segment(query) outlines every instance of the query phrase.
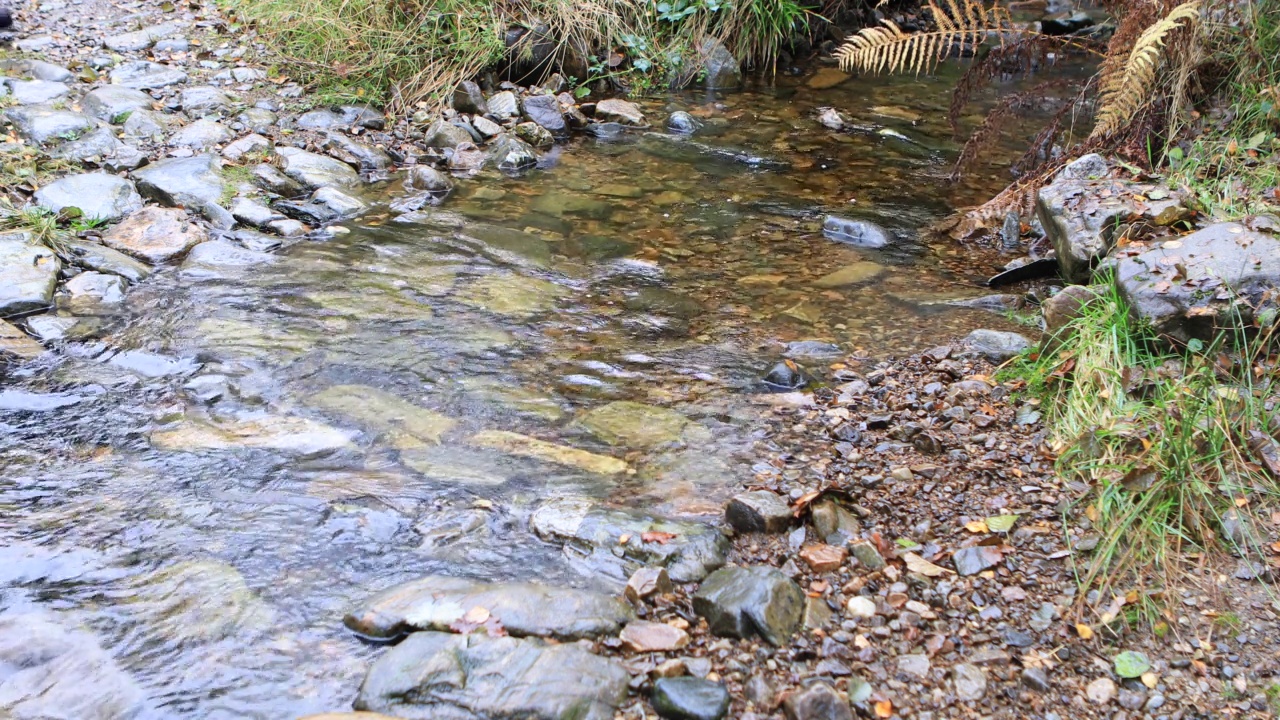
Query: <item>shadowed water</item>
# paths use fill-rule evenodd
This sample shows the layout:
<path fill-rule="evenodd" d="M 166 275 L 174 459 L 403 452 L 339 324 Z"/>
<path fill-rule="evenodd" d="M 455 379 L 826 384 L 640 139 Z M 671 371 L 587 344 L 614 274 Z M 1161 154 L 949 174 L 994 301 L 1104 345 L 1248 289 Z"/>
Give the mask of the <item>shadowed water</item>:
<path fill-rule="evenodd" d="M 429 572 L 616 588 L 618 577 L 529 533 L 528 516 L 542 499 L 574 496 L 665 515 L 714 521 L 725 499 L 750 479 L 766 406 L 759 378 L 789 352 L 819 378 L 846 353 L 880 357 L 920 348 L 979 326 L 1010 328 L 1000 316 L 937 304 L 987 293 L 979 284 L 999 259 L 919 242 L 920 227 L 997 189 L 1004 178 L 980 176 L 960 187 L 944 183 L 956 148 L 942 117 L 947 81 L 854 82 L 818 93 L 785 80 L 775 90 L 729 96 L 692 141 L 655 129 L 609 140 L 577 139 L 525 178 L 465 178 L 445 204 L 399 220 L 386 204 L 401 193 L 396 182 L 369 190 L 374 209 L 329 239 L 303 241 L 247 266 L 194 266 L 162 272 L 132 293 L 97 338 L 67 344 L 10 380 L 0 404 L 0 618 L 32 613 L 90 631 L 140 687 L 150 717 L 277 719 L 348 707 L 368 662 L 379 651 L 342 630 L 341 614 L 377 590 Z M 886 250 L 857 250 L 822 236 L 827 213 L 874 220 L 897 238 Z M 816 124 L 814 109 L 835 104 L 867 132 L 836 134 Z M 699 109 L 704 98 L 690 95 L 644 105 L 657 126 L 671 109 Z"/>

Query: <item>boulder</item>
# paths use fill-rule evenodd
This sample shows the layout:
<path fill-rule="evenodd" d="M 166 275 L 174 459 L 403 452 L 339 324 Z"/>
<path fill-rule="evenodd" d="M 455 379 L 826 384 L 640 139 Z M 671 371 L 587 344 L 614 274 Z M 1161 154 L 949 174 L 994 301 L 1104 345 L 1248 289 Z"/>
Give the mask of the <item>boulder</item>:
<path fill-rule="evenodd" d="M 132 183 L 121 177 L 105 173 L 88 173 L 61 178 L 43 187 L 33 196 L 36 204 L 58 214 L 73 208 L 78 208 L 85 219 L 113 222 L 142 208 L 144 202 Z"/>
<path fill-rule="evenodd" d="M 893 237 L 887 230 L 869 221 L 845 218 L 832 215 L 824 219 L 823 234 L 830 239 L 856 247 L 872 249 L 878 249 L 890 245 L 893 241 Z"/>
<path fill-rule="evenodd" d="M 178 147 L 188 147 L 196 151 L 205 150 L 212 146 L 228 142 L 235 136 L 230 129 L 215 121 L 206 119 L 201 119 L 188 124 L 173 135 L 169 140 L 169 144 Z"/>
<path fill-rule="evenodd" d="M 979 354 L 994 362 L 999 363 L 1016 356 L 1031 346 L 1030 340 L 1018 333 L 997 331 L 986 329 L 973 330 L 962 342 L 970 350 Z"/>
<path fill-rule="evenodd" d="M 137 283 L 149 276 L 152 270 L 145 264 L 111 248 L 91 242 L 80 240 L 67 239 L 62 241 L 63 257 L 70 263 L 96 271 L 120 276 L 132 283 Z"/>
<path fill-rule="evenodd" d="M 185 211 L 178 209 L 147 207 L 130 216 L 102 236 L 102 243 L 108 247 L 154 265 L 171 261 L 182 256 L 193 247 L 208 240 L 207 234 L 201 227 L 189 222 Z"/>
<path fill-rule="evenodd" d="M 542 539 L 582 547 L 605 562 L 622 560 L 628 572 L 639 566 L 665 567 L 675 582 L 696 582 L 723 564 L 729 543 L 719 530 L 699 523 L 664 520 L 641 512 L 600 507 L 584 499 L 564 498 L 543 503 L 530 517 L 530 526 Z"/>
<path fill-rule="evenodd" d="M 369 670 L 355 702 L 356 709 L 388 713 L 409 720 L 612 720 L 618 707 L 626 700 L 630 675 L 618 662 L 593 655 L 577 645 L 549 645 L 539 640 L 489 636 L 478 633 L 464 635 L 430 632 L 415 633 L 383 655 Z"/>
<path fill-rule="evenodd" d="M 518 138 L 528 143 L 533 147 L 543 149 L 551 147 L 555 144 L 555 139 L 549 130 L 538 124 L 531 121 L 518 124 L 513 131 Z"/>
<path fill-rule="evenodd" d="M 224 239 L 216 239 L 198 244 L 190 250 L 181 267 L 181 273 L 184 277 L 201 278 L 226 278 L 229 270 L 243 268 L 275 262 L 275 255 L 248 249 L 234 242 Z"/>
<path fill-rule="evenodd" d="M 1280 237 L 1253 231 L 1238 223 L 1219 223 L 1191 234 L 1145 248 L 1127 248 L 1113 259 L 1115 286 L 1133 318 L 1149 324 L 1160 336 L 1183 345 L 1194 340 L 1209 343 L 1225 332 L 1228 342 L 1237 342 L 1253 335 L 1255 321 L 1274 322 L 1277 306 L 1276 288 L 1280 286 Z"/>
<path fill-rule="evenodd" d="M 70 160 L 84 164 L 98 165 L 109 172 L 116 172 L 135 169 L 146 162 L 146 156 L 135 147 L 118 140 L 113 131 L 107 128 L 98 128 L 74 140 L 61 144 L 51 155 L 58 158 Z"/>
<path fill-rule="evenodd" d="M 501 120 L 519 115 L 519 107 L 517 97 L 514 92 L 507 90 L 495 94 L 487 99 L 488 110 L 488 114 Z"/>
<path fill-rule="evenodd" d="M 43 145 L 55 140 L 73 139 L 91 130 L 95 125 L 94 120 L 85 114 L 44 106 L 37 105 L 11 108 L 4 113 L 5 117 L 14 127 L 19 135 L 30 142 Z"/>
<path fill-rule="evenodd" d="M 372 173 L 385 173 L 394 162 L 388 153 L 381 148 L 355 140 L 341 133 L 328 133 L 323 144 L 325 150 L 345 163 L 358 166 L 361 171 Z"/>
<path fill-rule="evenodd" d="M 143 691 L 87 631 L 76 629 L 68 629 L 52 614 L 10 611 L 0 618 L 0 710 L 6 718 L 64 720 L 117 720 L 142 717 L 149 712 Z"/>
<path fill-rule="evenodd" d="M 118 276 L 90 271 L 77 274 L 65 283 L 63 290 L 66 294 L 66 306 L 72 313 L 83 315 L 101 314 L 111 310 L 110 306 L 114 306 L 123 302 L 126 286 L 125 280 Z"/>
<path fill-rule="evenodd" d="M 461 145 L 474 142 L 472 136 L 462 127 L 443 120 L 438 120 L 429 127 L 424 134 L 424 143 L 427 147 L 436 148 L 456 148 Z"/>
<path fill-rule="evenodd" d="M 800 628 L 805 604 L 805 594 L 798 585 L 776 569 L 763 566 L 721 568 L 707 577 L 693 598 L 694 611 L 707 620 L 710 629 L 714 634 L 745 639 L 757 635 L 775 646 L 786 644 Z"/>
<path fill-rule="evenodd" d="M 246 155 L 258 153 L 265 153 L 271 150 L 273 144 L 265 137 L 254 132 L 229 143 L 222 149 L 221 153 L 224 158 L 233 162 L 240 162 Z"/>
<path fill-rule="evenodd" d="M 297 118 L 296 124 L 299 129 L 308 130 L 329 130 L 345 124 L 343 116 L 339 113 L 328 109 L 318 109 L 304 113 Z"/>
<path fill-rule="evenodd" d="M 589 411 L 577 420 L 577 425 L 609 444 L 638 448 L 650 448 L 679 440 L 690 421 L 684 416 L 672 410 L 630 401 L 616 401 Z"/>
<path fill-rule="evenodd" d="M 252 132 L 262 134 L 269 134 L 276 127 L 278 120 L 277 115 L 273 111 L 263 108 L 254 107 L 247 109 L 236 117 L 237 121 L 241 123 Z"/>
<path fill-rule="evenodd" d="M 393 639 L 410 632 L 428 630 L 448 632 L 475 608 L 481 608 L 513 637 L 531 636 L 571 640 L 615 635 L 635 616 L 630 607 L 619 598 L 590 591 L 555 587 L 532 583 L 494 583 L 444 576 L 430 576 L 393 587 L 377 595 L 347 615 L 344 620 L 347 627 L 363 636 L 380 639 Z"/>
<path fill-rule="evenodd" d="M 270 193 L 285 197 L 295 197 L 306 191 L 302 184 L 283 174 L 273 165 L 266 163 L 259 163 L 251 169 L 255 184 Z"/>
<path fill-rule="evenodd" d="M 639 107 L 633 103 L 622 99 L 611 98 L 597 102 L 595 110 L 595 118 L 607 122 L 615 122 L 625 125 L 636 127 L 647 127 L 648 123 Z"/>
<path fill-rule="evenodd" d="M 739 532 L 765 532 L 774 533 L 786 531 L 794 518 L 791 507 L 780 495 L 767 490 L 758 490 L 737 495 L 726 505 L 725 518 L 729 525 Z"/>
<path fill-rule="evenodd" d="M 685 111 L 676 111 L 671 114 L 668 119 L 666 125 L 668 130 L 675 133 L 685 135 L 692 135 L 703 127 L 703 123 L 691 114 Z"/>
<path fill-rule="evenodd" d="M 567 133 L 568 128 L 558 99 L 552 95 L 534 95 L 525 97 L 521 105 L 522 112 L 525 117 L 541 126 L 556 136 L 562 136 Z"/>
<path fill-rule="evenodd" d="M 347 189 L 360 187 L 363 183 L 356 171 L 346 164 L 335 159 L 291 147 L 277 147 L 277 153 L 282 160 L 281 168 L 285 175 L 312 190 L 324 187 Z"/>
<path fill-rule="evenodd" d="M 172 116 L 167 115 L 142 108 L 139 108 L 129 113 L 122 126 L 126 136 L 138 139 L 160 141 L 173 123 Z"/>
<path fill-rule="evenodd" d="M 435 193 L 446 194 L 453 189 L 453 182 L 443 173 L 428 165 L 415 165 L 406 172 L 404 183 L 406 189 Z"/>
<path fill-rule="evenodd" d="M 0 320 L 0 361 L 7 361 L 12 360 L 25 361 L 34 359 L 43 353 L 44 349 L 40 343 L 27 336 L 19 329 L 5 320 Z"/>
<path fill-rule="evenodd" d="M 660 716 L 669 720 L 719 720 L 727 714 L 730 702 L 730 694 L 722 683 L 700 678 L 687 677 L 660 678 L 655 682 L 651 696 L 651 703 Z"/>
<path fill-rule="evenodd" d="M 483 115 L 489 112 L 482 90 L 476 83 L 469 81 L 462 81 L 455 90 L 452 101 L 453 108 L 459 112 L 477 115 Z"/>
<path fill-rule="evenodd" d="M 705 39 L 699 49 L 704 73 L 704 84 L 708 89 L 719 90 L 733 90 L 741 87 L 743 76 L 741 68 L 736 58 L 720 41 L 713 38 Z"/>
<path fill-rule="evenodd" d="M 182 90 L 180 98 L 182 109 L 189 117 L 197 117 L 225 110 L 231 104 L 231 99 L 218 88 L 211 86 L 194 86 Z"/>
<path fill-rule="evenodd" d="M 4 82 L 9 92 L 9 98 L 17 105 L 33 105 L 50 102 L 66 96 L 70 90 L 65 83 L 36 80 L 24 81 L 11 79 Z"/>
<path fill-rule="evenodd" d="M 116 85 L 140 90 L 157 89 L 185 82 L 188 74 L 178 68 L 158 63 L 146 61 L 133 61 L 121 64 L 111 71 L 111 82 Z"/>
<path fill-rule="evenodd" d="M 11 233 L 0 234 L 0 316 L 8 316 L 43 309 L 51 304 L 54 291 L 62 265 L 56 254 L 49 248 L 32 242 L 28 233 Z"/>
<path fill-rule="evenodd" d="M 499 171 L 510 174 L 520 174 L 533 169 L 538 165 L 539 157 L 535 149 L 527 143 L 512 135 L 501 135 L 490 145 L 488 159 Z"/>
<path fill-rule="evenodd" d="M 216 156 L 207 154 L 186 158 L 172 158 L 157 162 L 134 172 L 133 176 L 141 193 L 149 199 L 166 206 L 185 206 L 203 211 L 210 206 L 218 206 L 222 198 L 225 182 L 221 173 L 221 162 Z"/>

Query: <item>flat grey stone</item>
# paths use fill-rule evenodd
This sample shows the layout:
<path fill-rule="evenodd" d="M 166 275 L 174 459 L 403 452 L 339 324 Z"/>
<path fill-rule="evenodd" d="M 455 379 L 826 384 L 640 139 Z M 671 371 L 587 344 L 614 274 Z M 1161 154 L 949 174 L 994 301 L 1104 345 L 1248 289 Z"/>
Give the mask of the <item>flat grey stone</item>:
<path fill-rule="evenodd" d="M 123 129 L 127 137 L 146 140 L 157 141 L 163 139 L 173 121 L 169 116 L 142 108 L 140 108 L 131 112 L 123 124 Z"/>
<path fill-rule="evenodd" d="M 182 26 L 177 23 L 167 22 L 134 31 L 109 37 L 104 40 L 104 45 L 111 50 L 121 53 L 141 51 L 151 47 L 157 40 L 182 32 Z"/>
<path fill-rule="evenodd" d="M 229 209 L 233 216 L 240 222 L 257 227 L 265 227 L 272 221 L 283 219 L 284 216 L 257 202 L 246 198 L 236 198 Z"/>
<path fill-rule="evenodd" d="M 183 205 L 200 209 L 210 204 L 216 205 L 221 199 L 225 182 L 221 174 L 221 163 L 215 156 L 206 154 L 188 158 L 175 158 L 163 160 L 133 172 L 140 192 L 146 197 L 163 205 L 174 206 Z"/>
<path fill-rule="evenodd" d="M 725 567 L 708 576 L 692 599 L 694 610 L 708 621 L 711 631 L 718 635 L 741 638 L 747 638 L 758 635 L 773 645 L 785 645 L 800 628 L 806 597 L 798 585 L 773 567 Z"/>
<path fill-rule="evenodd" d="M 192 86 L 184 89 L 181 94 L 181 102 L 183 111 L 189 116 L 194 118 L 224 110 L 231 102 L 230 98 L 218 88 L 210 86 Z"/>
<path fill-rule="evenodd" d="M 32 243 L 27 233 L 6 233 L 0 235 L 0 316 L 8 316 L 42 309 L 51 306 L 54 291 L 62 264 L 53 251 L 44 246 Z"/>
<path fill-rule="evenodd" d="M 238 162 L 249 154 L 266 152 L 272 148 L 272 143 L 266 138 L 256 133 L 245 136 L 227 144 L 221 151 L 223 157 L 233 162 Z"/>
<path fill-rule="evenodd" d="M 135 61 L 123 64 L 112 70 L 110 77 L 113 84 L 136 89 L 157 89 L 185 82 L 187 78 L 187 74 L 179 68 L 147 61 Z"/>
<path fill-rule="evenodd" d="M 345 124 L 343 116 L 339 113 L 325 109 L 311 111 L 303 114 L 297 118 L 296 124 L 299 129 L 308 130 L 328 130 Z"/>
<path fill-rule="evenodd" d="M 110 172 L 133 169 L 142 165 L 146 160 L 145 155 L 135 147 L 120 141 L 109 128 L 98 128 L 74 140 L 63 143 L 51 153 L 54 157 L 72 160 L 85 164 L 97 165 Z"/>
<path fill-rule="evenodd" d="M 151 274 L 151 269 L 143 263 L 125 254 L 99 244 L 81 240 L 64 240 L 62 244 L 66 249 L 64 259 L 73 264 L 99 272 L 117 275 L 132 283 L 140 282 Z"/>
<path fill-rule="evenodd" d="M 76 275 L 64 284 L 63 289 L 67 296 L 67 308 L 77 314 L 93 314 L 111 310 L 111 306 L 119 305 L 124 299 L 126 283 L 120 276 L 92 271 L 87 271 Z"/>
<path fill-rule="evenodd" d="M 6 84 L 9 90 L 10 96 L 14 102 L 20 105 L 32 105 L 46 103 L 66 96 L 69 92 L 68 86 L 62 83 L 39 80 L 24 81 L 20 80 L 7 80 Z"/>
<path fill-rule="evenodd" d="M 207 239 L 207 234 L 201 227 L 189 222 L 185 210 L 149 206 L 128 217 L 124 221 L 108 230 L 102 237 L 103 244 L 111 248 L 148 263 L 155 264 L 171 261 L 185 254 L 190 248 Z"/>
<path fill-rule="evenodd" d="M 127 115 L 137 110 L 150 108 L 153 101 L 151 97 L 139 90 L 119 86 L 107 85 L 95 89 L 86 94 L 81 102 L 82 110 L 92 117 L 111 123 L 121 123 L 127 119 Z"/>
<path fill-rule="evenodd" d="M 302 193 L 305 189 L 302 184 L 284 175 L 275 166 L 265 163 L 260 163 L 251 169 L 256 184 L 263 189 L 271 193 L 285 197 L 294 197 Z"/>
<path fill-rule="evenodd" d="M 335 159 L 291 147 L 277 147 L 277 153 L 282 159 L 282 170 L 285 175 L 313 190 L 322 187 L 331 187 L 346 189 L 361 187 L 362 182 L 356 171 L 346 164 Z"/>
<path fill-rule="evenodd" d="M 42 187 L 33 197 L 37 204 L 56 213 L 72 207 L 79 208 L 84 218 L 110 221 L 116 221 L 142 208 L 143 204 L 141 197 L 131 182 L 118 176 L 105 173 L 87 173 L 62 178 Z"/>
<path fill-rule="evenodd" d="M 204 150 L 216 145 L 227 142 L 234 137 L 232 131 L 216 121 L 205 119 L 199 119 L 187 125 L 170 137 L 168 144 L 179 147 L 189 147 L 197 151 Z"/>
<path fill-rule="evenodd" d="M 76 138 L 92 129 L 95 125 L 93 119 L 80 113 L 39 105 L 11 108 L 5 112 L 5 116 L 14 126 L 20 136 L 29 141 L 43 145 L 54 140 L 67 140 Z"/>
<path fill-rule="evenodd" d="M 239 244 L 226 240 L 218 239 L 200 243 L 191 249 L 181 267 L 181 274 L 185 277 L 226 277 L 227 271 L 275 262 L 275 255 L 248 249 Z"/>

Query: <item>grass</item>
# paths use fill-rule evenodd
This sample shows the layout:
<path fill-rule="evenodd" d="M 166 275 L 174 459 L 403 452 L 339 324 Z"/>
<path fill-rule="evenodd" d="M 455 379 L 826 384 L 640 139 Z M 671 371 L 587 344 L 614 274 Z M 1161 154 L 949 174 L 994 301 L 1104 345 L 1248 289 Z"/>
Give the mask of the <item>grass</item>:
<path fill-rule="evenodd" d="M 1114 594 L 1158 598 L 1163 586 L 1193 564 L 1228 551 L 1266 562 L 1254 516 L 1280 499 L 1280 481 L 1265 469 L 1267 461 L 1255 448 L 1280 449 L 1271 433 L 1276 430 L 1266 403 L 1274 398 L 1275 358 L 1268 356 L 1269 338 L 1240 341 L 1232 351 L 1225 342 L 1195 352 L 1162 346 L 1150 329 L 1134 321 L 1114 290 L 1101 294 L 1058 336 L 1057 351 L 1027 355 L 1004 373 L 1025 382 L 1025 392 L 1038 396 L 1044 409 L 1059 473 L 1079 490 L 1066 523 L 1081 525 L 1101 538 L 1093 553 L 1072 558 L 1081 587 Z M 1245 529 L 1232 536 L 1227 530 L 1234 525 Z"/>
<path fill-rule="evenodd" d="M 32 206 L 14 207 L 6 199 L 0 199 L 0 232 L 29 232 L 33 242 L 43 245 L 60 254 L 66 254 L 65 241 L 72 233 L 63 227 L 56 215 L 50 211 Z"/>
<path fill-rule="evenodd" d="M 1264 694 L 1267 699 L 1273 713 L 1280 715 L 1280 682 L 1273 682 L 1265 689 Z"/>
<path fill-rule="evenodd" d="M 81 171 L 81 166 L 73 161 L 53 158 L 29 146 L 23 146 L 16 151 L 0 154 L 0 185 L 7 187 L 27 186 L 34 190 L 62 176 Z"/>
<path fill-rule="evenodd" d="M 1248 215 L 1280 211 L 1280 35 L 1280 0 L 1253 0 L 1242 4 L 1242 17 L 1238 23 L 1222 23 L 1210 26 L 1211 47 L 1216 48 L 1216 61 L 1227 70 L 1219 92 L 1202 117 L 1196 118 L 1190 138 L 1167 148 L 1165 154 L 1171 186 L 1187 190 L 1206 214 L 1228 220 Z"/>
<path fill-rule="evenodd" d="M 221 0 L 223 6 L 243 20 L 252 22 L 281 54 L 281 67 L 311 85 L 325 100 L 373 102 L 399 114 L 446 101 L 456 85 L 507 59 L 529 59 L 536 46 L 548 46 L 554 58 L 576 57 L 586 73 L 569 81 L 579 87 L 604 76 L 638 90 L 695 79 L 700 44 L 707 37 L 722 39 L 746 64 L 771 68 L 782 48 L 807 27 L 813 12 L 804 0 L 436 0 Z M 509 53 L 505 39 L 508 27 L 534 28 Z"/>

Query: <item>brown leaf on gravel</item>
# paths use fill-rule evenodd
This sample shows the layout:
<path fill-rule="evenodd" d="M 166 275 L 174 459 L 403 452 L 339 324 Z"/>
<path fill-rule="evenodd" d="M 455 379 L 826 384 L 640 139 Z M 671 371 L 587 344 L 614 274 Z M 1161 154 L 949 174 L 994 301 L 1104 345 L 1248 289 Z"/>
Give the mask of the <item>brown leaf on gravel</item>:
<path fill-rule="evenodd" d="M 1077 635 L 1083 640 L 1088 640 L 1092 639 L 1094 635 L 1094 631 L 1089 625 L 1082 623 L 1078 623 L 1075 627 Z"/>
<path fill-rule="evenodd" d="M 919 555 L 915 553 L 905 553 L 903 556 L 908 570 L 914 572 L 930 577 L 939 577 L 948 574 L 954 574 L 954 571 L 942 567 L 930 562 Z"/>
<path fill-rule="evenodd" d="M 888 718 L 893 715 L 892 702 L 888 700 L 884 700 L 875 703 L 874 709 L 876 717 L 881 718 Z"/>
<path fill-rule="evenodd" d="M 655 531 L 641 533 L 642 542 L 646 543 L 655 542 L 664 545 L 678 536 L 674 533 Z"/>

